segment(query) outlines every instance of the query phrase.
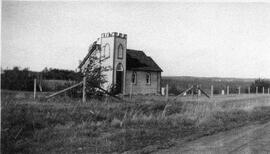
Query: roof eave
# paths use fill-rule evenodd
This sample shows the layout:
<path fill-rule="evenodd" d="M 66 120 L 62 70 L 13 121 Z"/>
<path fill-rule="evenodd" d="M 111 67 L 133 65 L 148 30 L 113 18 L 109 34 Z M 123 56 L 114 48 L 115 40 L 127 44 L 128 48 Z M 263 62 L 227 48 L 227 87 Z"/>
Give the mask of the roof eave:
<path fill-rule="evenodd" d="M 163 72 L 163 70 L 153 69 L 147 69 L 133 68 L 127 68 L 128 71 L 145 71 L 158 72 Z"/>

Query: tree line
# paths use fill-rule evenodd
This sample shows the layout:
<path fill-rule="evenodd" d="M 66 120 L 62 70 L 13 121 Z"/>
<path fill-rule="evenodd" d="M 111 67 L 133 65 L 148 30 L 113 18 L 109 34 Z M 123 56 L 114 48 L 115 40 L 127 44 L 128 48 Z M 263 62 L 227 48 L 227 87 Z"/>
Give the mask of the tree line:
<path fill-rule="evenodd" d="M 41 72 L 30 71 L 27 67 L 22 69 L 18 67 L 13 67 L 13 69 L 1 69 L 1 89 L 29 91 L 33 91 L 34 79 L 43 80 L 53 80 L 76 81 L 82 81 L 82 73 L 71 70 L 60 69 L 54 68 L 49 68 L 45 67 Z M 245 84 L 238 82 L 217 82 L 215 83 L 209 80 L 203 80 L 196 79 L 196 81 L 190 80 L 185 80 L 167 79 L 166 78 L 161 80 L 163 88 L 167 84 L 169 84 L 169 93 L 174 94 L 178 94 L 182 91 L 186 89 L 191 85 L 199 83 L 202 89 L 206 90 L 206 91 L 210 92 L 210 87 L 212 83 L 214 86 L 214 94 L 220 94 L 221 90 L 226 88 L 229 84 L 231 93 L 238 93 L 237 87 L 241 85 L 241 93 L 248 93 L 248 87 L 250 87 L 250 91 L 255 94 L 256 90 L 256 87 L 258 87 L 258 92 L 262 94 L 263 86 L 266 93 L 268 88 L 270 88 L 270 80 L 264 79 L 257 79 L 252 82 Z M 91 78 L 90 82 L 96 81 Z M 101 81 L 97 81 L 98 84 Z M 63 87 L 57 88 L 62 89 Z M 94 70 L 90 72 L 95 72 Z"/>
<path fill-rule="evenodd" d="M 52 68 L 45 68 L 40 72 L 31 71 L 27 68 L 22 69 L 16 66 L 17 67 L 13 67 L 13 69 L 1 69 L 1 89 L 14 90 L 28 91 L 32 91 L 33 89 L 34 83 L 34 79 L 43 80 L 63 80 L 78 81 L 82 80 L 82 75 L 80 72 L 76 72 L 72 70 L 68 70 Z"/>
<path fill-rule="evenodd" d="M 270 80 L 263 79 L 259 78 L 260 79 L 255 80 L 253 84 L 252 82 L 250 89 L 251 87 L 251 92 L 255 93 L 256 91 L 256 86 L 258 89 L 258 93 L 262 93 L 263 92 L 263 88 L 265 93 L 266 93 L 268 89 L 269 87 L 270 89 Z"/>

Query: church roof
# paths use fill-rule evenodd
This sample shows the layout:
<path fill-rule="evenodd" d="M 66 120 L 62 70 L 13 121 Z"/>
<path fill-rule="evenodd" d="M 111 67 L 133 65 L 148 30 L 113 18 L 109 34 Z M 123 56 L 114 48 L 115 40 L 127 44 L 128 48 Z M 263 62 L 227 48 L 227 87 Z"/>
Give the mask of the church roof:
<path fill-rule="evenodd" d="M 156 64 L 152 58 L 146 55 L 143 51 L 137 50 L 127 49 L 126 60 L 126 68 L 127 70 L 142 71 L 151 71 L 162 72 L 162 69 Z"/>
<path fill-rule="evenodd" d="M 126 68 L 127 70 L 142 71 L 149 71 L 162 72 L 162 69 L 156 64 L 152 58 L 146 55 L 143 51 L 137 50 L 127 49 L 126 56 Z M 96 48 L 100 49 L 100 45 L 95 42 L 89 47 L 89 51 L 87 54 L 84 58 L 82 62 L 79 64 L 79 68 L 81 68 L 92 53 Z"/>

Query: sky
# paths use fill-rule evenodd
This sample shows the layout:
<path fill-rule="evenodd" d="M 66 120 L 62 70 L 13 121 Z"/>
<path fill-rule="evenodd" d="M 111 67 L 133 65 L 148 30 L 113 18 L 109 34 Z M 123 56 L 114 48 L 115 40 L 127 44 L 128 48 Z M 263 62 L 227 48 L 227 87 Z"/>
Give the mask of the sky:
<path fill-rule="evenodd" d="M 27 67 L 35 71 L 40 71 L 47 67 L 75 70 L 78 66 L 79 62 L 87 53 L 88 46 L 105 32 L 119 32 L 127 34 L 127 45 L 129 49 L 143 50 L 147 55 L 152 57 L 163 70 L 162 76 L 189 76 L 212 77 L 270 78 L 270 3 L 207 3 L 157 2 L 150 1 L 146 2 L 139 1 L 135 2 L 91 2 L 83 1 L 79 2 L 61 1 L 56 2 L 42 1 L 37 2 L 31 1 L 3 1 L 2 5 L 1 38 L 2 36 L 1 51 L 1 68 L 11 68 L 14 66 Z"/>

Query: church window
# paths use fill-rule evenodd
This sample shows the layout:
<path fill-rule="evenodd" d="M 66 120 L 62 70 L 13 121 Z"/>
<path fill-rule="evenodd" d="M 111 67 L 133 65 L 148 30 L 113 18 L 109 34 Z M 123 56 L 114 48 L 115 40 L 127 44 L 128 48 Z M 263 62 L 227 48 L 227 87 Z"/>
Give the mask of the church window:
<path fill-rule="evenodd" d="M 103 50 L 102 57 L 106 58 L 110 57 L 110 48 L 109 44 L 105 44 L 107 45 L 103 46 Z"/>
<path fill-rule="evenodd" d="M 137 80 L 137 76 L 136 72 L 133 72 L 132 75 L 132 84 L 136 84 Z"/>
<path fill-rule="evenodd" d="M 151 74 L 150 73 L 146 73 L 146 84 L 151 84 Z"/>
<path fill-rule="evenodd" d="M 117 54 L 119 59 L 122 59 L 123 57 L 123 46 L 120 44 L 118 47 L 118 54 Z"/>

